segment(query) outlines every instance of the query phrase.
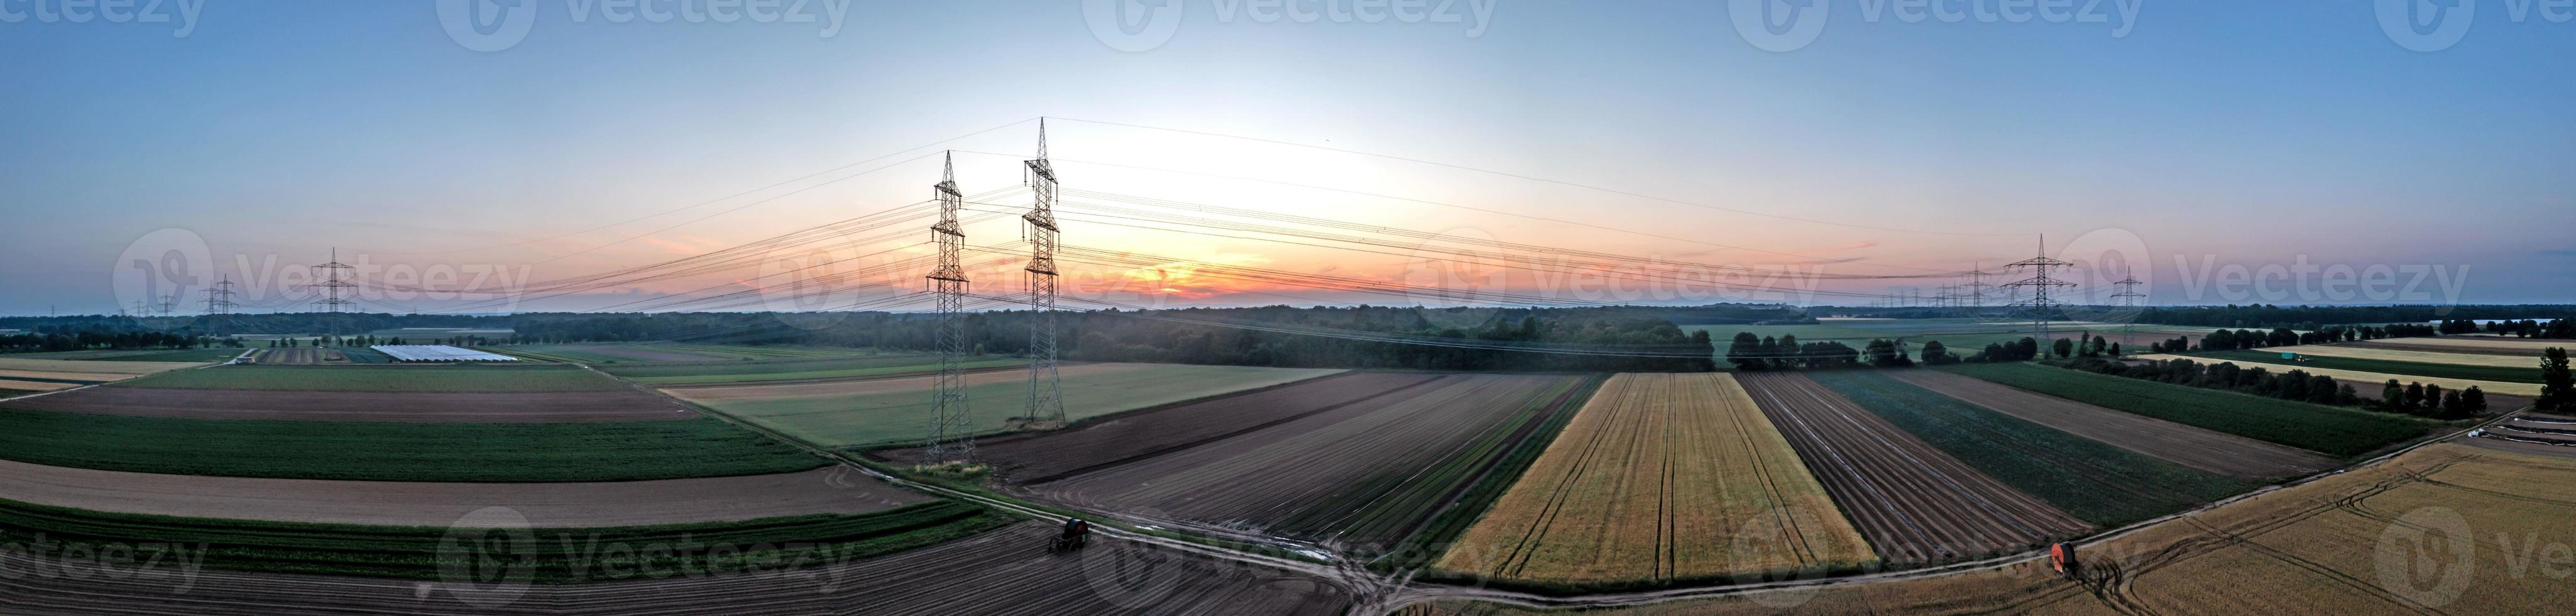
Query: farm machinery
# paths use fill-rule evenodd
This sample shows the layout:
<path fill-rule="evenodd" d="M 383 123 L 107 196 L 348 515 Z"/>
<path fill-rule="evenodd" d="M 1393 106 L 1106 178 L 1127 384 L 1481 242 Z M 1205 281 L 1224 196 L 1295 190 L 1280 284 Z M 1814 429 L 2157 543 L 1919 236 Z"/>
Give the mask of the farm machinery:
<path fill-rule="evenodd" d="M 1059 553 L 1078 550 L 1087 545 L 1087 539 L 1091 532 L 1091 524 L 1086 520 L 1078 518 L 1071 518 L 1066 521 L 1061 532 L 1053 541 L 1049 550 Z"/>

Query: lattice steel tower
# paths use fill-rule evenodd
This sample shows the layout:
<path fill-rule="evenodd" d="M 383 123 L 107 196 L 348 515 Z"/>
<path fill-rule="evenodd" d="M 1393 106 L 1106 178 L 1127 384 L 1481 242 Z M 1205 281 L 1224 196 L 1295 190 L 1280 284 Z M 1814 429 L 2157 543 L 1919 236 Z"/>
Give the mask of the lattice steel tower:
<path fill-rule="evenodd" d="M 1036 159 L 1026 161 L 1027 171 L 1025 181 L 1034 194 L 1033 210 L 1023 217 L 1025 234 L 1032 247 L 1031 257 L 1025 269 L 1032 310 L 1028 351 L 1030 363 L 1026 416 L 1033 426 L 1061 427 L 1066 421 L 1061 396 L 1058 368 L 1057 321 L 1057 263 L 1055 257 L 1059 244 L 1059 229 L 1053 213 L 1058 191 L 1058 182 L 1048 157 L 1044 121 L 1041 117 Z"/>
<path fill-rule="evenodd" d="M 1994 285 L 1982 282 L 1983 273 L 1981 263 L 1972 264 L 1972 271 L 1970 272 L 1971 282 L 1965 286 L 1971 305 L 1970 316 L 1974 318 L 1984 318 L 1984 297 Z"/>
<path fill-rule="evenodd" d="M 206 311 L 207 315 L 220 315 L 229 314 L 229 310 L 238 305 L 228 299 L 235 293 L 231 289 L 232 284 L 227 277 L 208 290 L 209 294 Z"/>
<path fill-rule="evenodd" d="M 2137 302 L 2146 295 L 2135 291 L 2136 286 L 2144 283 L 2136 279 L 2131 275 L 2123 280 L 2112 284 L 2122 287 L 2122 291 L 2112 296 L 2119 306 L 2130 309 L 2123 330 L 2123 344 L 2134 349 L 2134 330 L 2139 314 Z"/>
<path fill-rule="evenodd" d="M 338 314 L 342 312 L 344 306 L 354 305 L 354 302 L 341 298 L 341 289 L 357 286 L 342 280 L 342 272 L 354 268 L 336 261 L 336 248 L 332 248 L 332 261 L 328 263 L 312 267 L 324 270 L 326 281 L 313 285 L 327 290 L 328 298 L 313 303 L 323 307 L 324 311 L 332 315 L 325 318 L 330 322 L 329 337 L 336 338 L 340 318 Z"/>
<path fill-rule="evenodd" d="M 932 463 L 971 460 L 974 448 L 969 431 L 968 402 L 964 384 L 963 356 L 969 351 L 963 304 L 970 285 L 961 265 L 963 234 L 958 218 L 963 198 L 954 180 L 953 157 L 951 152 L 944 157 L 943 180 L 933 186 L 941 218 L 931 227 L 938 254 L 938 264 L 927 278 L 933 283 L 936 306 L 934 338 L 940 357 L 932 395 L 933 414 L 928 427 L 926 459 Z"/>
<path fill-rule="evenodd" d="M 2074 283 L 2048 277 L 2049 268 L 2070 267 L 2073 263 L 2046 257 L 2044 234 L 2040 240 L 2038 255 L 2033 259 L 2007 264 L 2007 268 L 2026 267 L 2034 269 L 2034 277 L 2002 285 L 2009 288 L 2030 288 L 2034 294 L 2032 299 L 2014 303 L 2013 306 L 2026 306 L 2033 312 L 2035 340 L 2041 345 L 2040 355 L 2045 356 L 2051 343 L 2048 322 L 2053 315 L 2061 313 L 2066 303 L 2052 299 L 2049 295 L 2051 288 L 2075 287 Z"/>

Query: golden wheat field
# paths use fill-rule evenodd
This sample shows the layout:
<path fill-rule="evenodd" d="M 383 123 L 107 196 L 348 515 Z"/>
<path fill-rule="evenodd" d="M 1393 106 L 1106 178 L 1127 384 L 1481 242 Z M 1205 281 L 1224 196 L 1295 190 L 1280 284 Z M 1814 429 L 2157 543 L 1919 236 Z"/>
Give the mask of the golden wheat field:
<path fill-rule="evenodd" d="M 2061 578 L 2037 561 L 1932 578 L 1781 591 L 1601 611 L 1632 615 L 1838 613 L 2018 613 L 2051 614 L 2178 613 L 2366 614 L 2399 613 L 2498 614 L 2566 614 L 2576 611 L 2575 517 L 2576 458 L 2529 455 L 2442 443 L 2408 453 L 2399 459 L 2266 494 L 2156 525 L 2109 541 L 2084 544 L 2077 552 L 2085 570 L 2077 579 Z M 1448 602 L 1412 606 L 1407 614 L 1529 614 L 1541 611 L 1495 604 Z"/>
<path fill-rule="evenodd" d="M 1565 583 L 1652 582 L 1774 572 L 1859 567 L 1876 557 L 1731 374 L 1621 374 L 1606 382 L 1538 460 L 1438 563 L 1442 569 L 1509 579 Z"/>

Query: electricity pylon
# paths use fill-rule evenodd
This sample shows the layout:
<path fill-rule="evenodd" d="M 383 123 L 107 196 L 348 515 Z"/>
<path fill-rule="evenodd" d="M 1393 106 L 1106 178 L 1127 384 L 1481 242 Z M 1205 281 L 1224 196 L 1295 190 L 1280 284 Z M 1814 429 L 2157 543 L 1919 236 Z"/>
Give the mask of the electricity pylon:
<path fill-rule="evenodd" d="M 963 233 L 957 216 L 962 206 L 962 193 L 955 187 L 952 152 L 945 157 L 942 181 L 934 185 L 935 197 L 939 204 L 940 220 L 931 227 L 938 254 L 936 268 L 926 278 L 932 281 L 936 303 L 934 339 L 940 354 L 938 369 L 933 381 L 932 414 L 928 428 L 925 460 L 931 463 L 970 460 L 974 451 L 969 431 L 968 402 L 964 386 L 963 355 L 968 351 L 963 310 L 964 298 L 968 291 L 969 283 L 961 264 Z"/>
<path fill-rule="evenodd" d="M 2051 316 L 2062 312 L 2062 308 L 2067 303 L 2052 299 L 2049 295 L 2051 288 L 2075 287 L 2074 283 L 2048 277 L 2048 271 L 2052 268 L 2073 266 L 2073 263 L 2046 257 L 2044 234 L 2040 240 L 2038 255 L 2034 258 L 2009 264 L 2007 268 L 2026 267 L 2034 269 L 2034 277 L 2002 285 L 2011 288 L 2030 288 L 2034 294 L 2032 299 L 2015 303 L 2014 306 L 2026 306 L 2033 312 L 2035 340 L 2042 346 L 2040 353 L 2043 357 L 2048 353 L 2047 346 L 2052 342 L 2048 322 Z"/>
<path fill-rule="evenodd" d="M 1025 269 L 1032 310 L 1028 351 L 1030 363 L 1026 418 L 1033 427 L 1061 427 L 1067 422 L 1062 402 L 1058 364 L 1057 263 L 1055 257 L 1059 244 L 1059 229 L 1053 214 L 1058 192 L 1058 182 L 1048 157 L 1044 121 L 1041 117 L 1036 159 L 1027 161 L 1026 182 L 1033 192 L 1035 199 L 1032 211 L 1024 216 L 1024 231 L 1032 246 L 1031 258 Z"/>

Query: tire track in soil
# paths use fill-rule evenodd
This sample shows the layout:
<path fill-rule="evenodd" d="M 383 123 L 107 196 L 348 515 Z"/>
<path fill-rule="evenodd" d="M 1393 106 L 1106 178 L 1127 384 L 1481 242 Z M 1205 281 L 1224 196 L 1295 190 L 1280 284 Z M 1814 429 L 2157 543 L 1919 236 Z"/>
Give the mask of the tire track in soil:
<path fill-rule="evenodd" d="M 1816 563 L 1821 558 L 1788 507 L 1780 505 L 1787 502 L 1776 477 L 1758 444 L 1760 439 L 1755 438 L 1756 427 L 1747 422 L 1742 409 L 1728 409 L 1727 414 L 1733 426 L 1755 476 L 1770 502 L 1775 504 L 1770 513 L 1797 556 L 1801 566 Z M 1768 431 L 1776 431 L 1777 427 L 1768 427 Z M 1761 412 L 1756 408 L 1752 412 Z"/>
<path fill-rule="evenodd" d="M 1549 496 L 1532 526 L 1505 556 L 1501 567 L 1497 568 L 1497 573 L 1509 576 L 1520 576 L 1524 572 L 1531 554 L 1550 528 L 1576 486 L 1576 480 L 1583 476 L 1595 460 L 1601 445 L 1614 430 L 1614 426 L 1605 425 L 1592 433 L 1578 456 L 1560 480 L 1554 482 Z M 1610 391 L 1610 386 L 1606 383 L 1593 395 L 1592 400 L 1620 401 L 1619 391 Z M 1580 414 L 1584 409 L 1578 409 L 1576 421 L 1582 420 Z M 1605 423 L 1615 420 L 1605 416 Z M 1622 392 L 1626 386 L 1621 383 Z"/>

